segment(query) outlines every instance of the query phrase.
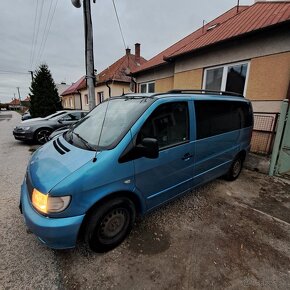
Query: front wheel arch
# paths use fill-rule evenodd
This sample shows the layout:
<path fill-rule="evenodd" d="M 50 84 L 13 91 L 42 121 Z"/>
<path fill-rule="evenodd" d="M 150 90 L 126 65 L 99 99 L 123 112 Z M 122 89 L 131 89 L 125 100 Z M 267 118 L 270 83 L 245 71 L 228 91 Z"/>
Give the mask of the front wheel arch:
<path fill-rule="evenodd" d="M 118 191 L 120 192 L 115 192 L 108 195 L 107 195 L 94 203 L 88 210 L 86 213 L 79 231 L 78 238 L 78 240 L 83 240 L 85 232 L 86 227 L 89 219 L 93 212 L 99 207 L 110 200 L 119 197 L 125 197 L 130 199 L 134 204 L 136 211 L 136 216 L 142 215 L 144 210 L 143 205 L 142 207 L 142 202 L 139 197 L 135 193 L 128 191 Z"/>

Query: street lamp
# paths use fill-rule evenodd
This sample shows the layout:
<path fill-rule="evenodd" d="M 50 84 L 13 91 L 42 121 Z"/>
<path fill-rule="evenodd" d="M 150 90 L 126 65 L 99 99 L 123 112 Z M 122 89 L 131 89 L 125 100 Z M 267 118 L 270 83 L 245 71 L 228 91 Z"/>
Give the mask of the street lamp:
<path fill-rule="evenodd" d="M 93 43 L 93 31 L 92 27 L 91 8 L 90 0 L 83 0 L 83 10 L 84 20 L 85 42 L 85 49 L 86 71 L 86 77 L 88 88 L 89 110 L 92 110 L 95 106 L 96 105 L 95 98 L 95 81 L 94 66 Z M 79 0 L 71 0 L 72 4 L 77 8 L 81 8 L 81 1 Z M 92 1 L 95 3 L 95 0 Z"/>

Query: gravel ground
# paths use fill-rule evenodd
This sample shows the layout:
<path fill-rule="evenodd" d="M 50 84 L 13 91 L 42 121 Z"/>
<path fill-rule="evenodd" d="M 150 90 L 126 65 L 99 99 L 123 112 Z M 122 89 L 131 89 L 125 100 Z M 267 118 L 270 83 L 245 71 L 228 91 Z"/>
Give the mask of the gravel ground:
<path fill-rule="evenodd" d="M 138 220 L 129 238 L 118 248 L 106 254 L 94 254 L 81 244 L 72 250 L 54 251 L 46 248 L 35 237 L 27 231 L 18 208 L 20 185 L 24 175 L 26 165 L 33 149 L 30 145 L 15 141 L 12 135 L 12 129 L 20 120 L 18 113 L 1 111 L 0 116 L 0 176 L 1 204 L 0 219 L 1 226 L 0 269 L 0 289 L 170 289 L 290 289 L 290 185 L 285 181 L 245 169 L 237 181 L 229 183 L 220 179 L 212 182 L 194 191 L 150 214 L 142 220 Z M 11 118 L 3 115 L 12 114 Z"/>

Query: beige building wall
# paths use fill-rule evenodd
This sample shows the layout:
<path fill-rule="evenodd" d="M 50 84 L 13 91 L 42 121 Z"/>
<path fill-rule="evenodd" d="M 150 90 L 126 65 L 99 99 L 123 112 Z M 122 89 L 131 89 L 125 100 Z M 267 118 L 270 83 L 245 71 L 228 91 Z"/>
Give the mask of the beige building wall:
<path fill-rule="evenodd" d="M 110 83 L 109 85 L 111 88 L 111 95 L 112 97 L 117 96 L 119 96 L 123 94 L 123 92 L 126 93 L 131 93 L 130 87 L 129 83 L 119 83 L 115 82 L 114 84 Z M 104 100 L 105 99 L 109 98 L 109 88 L 105 85 L 100 85 L 102 86 L 98 86 L 95 88 L 96 100 L 96 104 L 100 103 L 99 102 L 97 96 L 98 96 L 98 92 L 103 92 L 104 96 Z"/>
<path fill-rule="evenodd" d="M 62 97 L 62 105 L 64 109 L 75 109 L 75 106 L 74 95 L 70 94 L 72 95 L 67 95 Z"/>
<path fill-rule="evenodd" d="M 86 104 L 85 98 L 86 100 L 85 95 L 88 94 L 88 90 L 86 89 L 84 89 L 80 91 L 81 95 L 82 109 L 82 110 L 87 111 L 89 111 L 89 106 L 87 102 Z"/>
<path fill-rule="evenodd" d="M 136 81 L 139 85 L 141 83 L 154 81 L 166 78 L 169 78 L 174 76 L 174 64 L 170 64 L 166 63 L 165 66 L 158 67 L 148 70 L 150 71 L 145 71 L 140 74 L 141 75 L 136 76 Z"/>
<path fill-rule="evenodd" d="M 288 53 L 283 53 L 267 56 L 252 59 L 251 62 L 246 94 L 247 98 L 254 100 L 272 101 L 285 99 L 287 92 L 289 84 L 290 76 L 290 52 L 286 52 Z"/>
<path fill-rule="evenodd" d="M 174 85 L 174 78 L 172 77 L 166 77 L 168 78 L 159 79 L 155 81 L 155 91 L 161 93 L 166 92 L 173 89 Z"/>
<path fill-rule="evenodd" d="M 131 93 L 129 84 L 125 83 L 112 83 L 114 84 L 110 84 L 111 90 L 111 96 L 118 96 L 123 94 L 123 89 L 124 91 L 124 93 Z M 104 98 L 105 99 L 109 98 L 109 90 L 107 86 L 105 85 L 100 85 L 95 88 L 95 93 L 96 105 L 100 104 L 99 103 L 98 93 L 103 92 Z M 86 104 L 86 100 L 85 95 L 88 95 L 88 90 L 86 89 L 82 89 L 81 92 L 82 109 L 86 111 L 89 111 L 89 106 L 87 102 Z"/>
<path fill-rule="evenodd" d="M 174 89 L 200 89 L 202 88 L 203 70 L 203 69 L 199 68 L 201 69 L 196 69 L 188 71 L 176 73 L 174 76 Z"/>

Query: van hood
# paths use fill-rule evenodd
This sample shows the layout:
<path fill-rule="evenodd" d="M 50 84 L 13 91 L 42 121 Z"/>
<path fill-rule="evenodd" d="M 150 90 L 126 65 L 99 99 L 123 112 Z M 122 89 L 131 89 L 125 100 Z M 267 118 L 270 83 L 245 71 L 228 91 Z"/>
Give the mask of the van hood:
<path fill-rule="evenodd" d="M 70 144 L 61 136 L 40 147 L 33 155 L 28 166 L 29 173 L 33 187 L 42 192 L 43 193 L 47 193 L 57 184 L 88 162 L 91 162 L 97 152 L 81 149 Z"/>

